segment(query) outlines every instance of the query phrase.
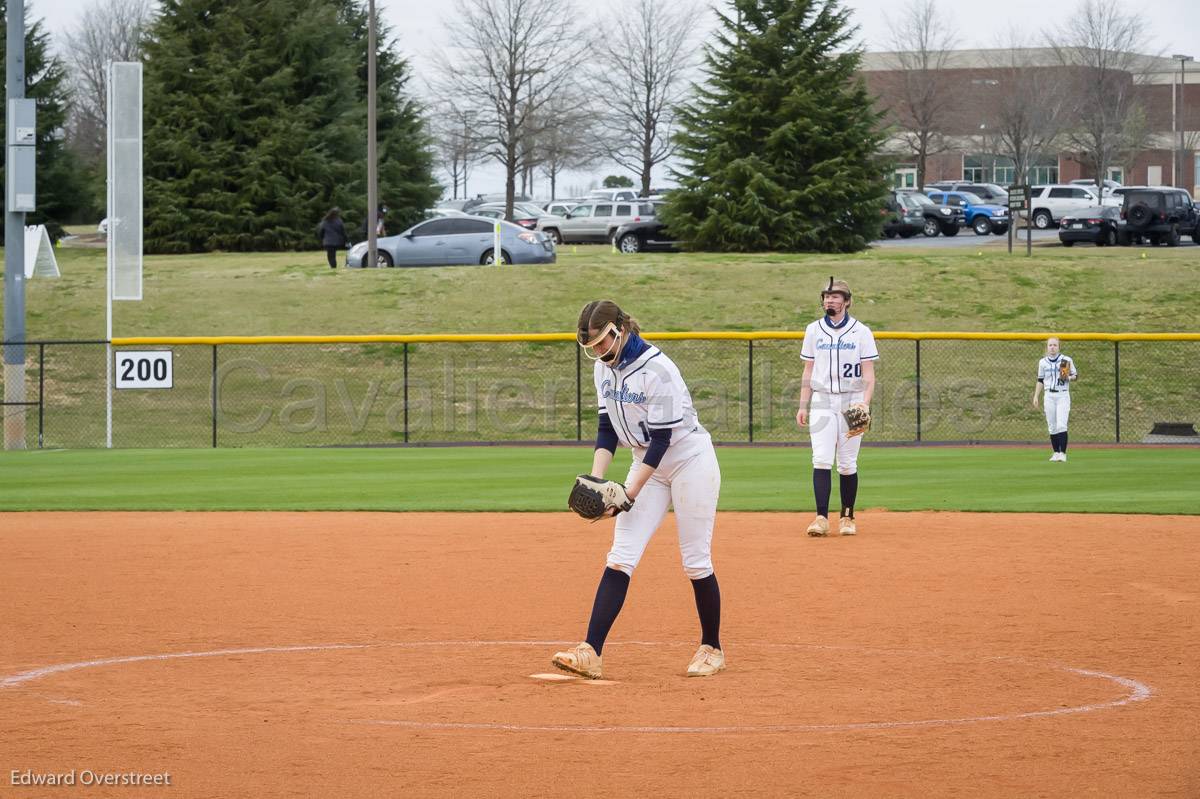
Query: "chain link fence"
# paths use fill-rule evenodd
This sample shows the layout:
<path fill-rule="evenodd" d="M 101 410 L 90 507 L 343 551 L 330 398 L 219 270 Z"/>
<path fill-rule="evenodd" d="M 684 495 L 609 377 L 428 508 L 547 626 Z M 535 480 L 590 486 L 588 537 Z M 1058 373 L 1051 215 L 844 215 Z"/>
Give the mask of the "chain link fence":
<path fill-rule="evenodd" d="M 591 365 L 570 336 L 463 336 L 330 339 L 307 341 L 172 340 L 168 343 L 115 344 L 114 351 L 157 350 L 169 353 L 174 381 L 170 389 L 121 389 L 112 391 L 112 443 L 116 448 L 378 446 L 454 443 L 560 443 L 592 440 L 597 422 Z M 1032 404 L 1036 365 L 1043 348 L 1033 337 L 944 338 L 942 334 L 880 334 L 870 442 L 1042 442 L 1047 433 L 1042 412 Z M 1072 442 L 1144 442 L 1159 423 L 1192 425 L 1200 414 L 1200 335 L 1141 340 L 1136 337 L 1063 338 L 1063 348 L 1076 362 L 1081 377 L 1072 387 Z M 701 420 L 719 443 L 808 444 L 808 434 L 794 423 L 803 369 L 799 334 L 670 334 L 654 337 L 685 375 Z M 82 448 L 106 446 L 106 342 L 27 342 L 24 405 L 4 405 L 6 421 L 22 416 L 26 448 Z"/>

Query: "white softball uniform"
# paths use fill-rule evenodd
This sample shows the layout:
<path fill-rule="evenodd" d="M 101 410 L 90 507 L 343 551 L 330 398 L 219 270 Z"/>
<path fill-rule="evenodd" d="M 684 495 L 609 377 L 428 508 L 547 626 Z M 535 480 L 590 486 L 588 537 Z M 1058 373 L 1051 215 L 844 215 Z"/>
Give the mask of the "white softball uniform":
<path fill-rule="evenodd" d="M 831 469 L 835 463 L 840 474 L 849 475 L 857 472 L 857 459 L 863 436 L 847 437 L 848 428 L 842 412 L 852 404 L 863 402 L 862 362 L 878 360 L 879 356 L 873 335 L 869 328 L 847 313 L 841 324 L 834 327 L 826 316 L 813 322 L 806 329 L 801 351 L 802 359 L 813 363 L 810 385 L 813 391 L 809 414 L 809 427 L 813 456 L 813 467 L 817 469 Z"/>
<path fill-rule="evenodd" d="M 1042 383 L 1044 391 L 1043 406 L 1049 433 L 1053 435 L 1067 431 L 1071 405 L 1070 394 L 1070 379 L 1063 380 L 1060 376 L 1061 364 L 1065 362 L 1068 366 L 1069 379 L 1077 376 L 1075 365 L 1071 358 L 1060 353 L 1056 358 L 1043 357 L 1038 364 L 1038 382 Z"/>
<path fill-rule="evenodd" d="M 683 567 L 690 580 L 704 579 L 713 573 L 711 546 L 721 475 L 710 435 L 699 422 L 689 392 L 676 365 L 654 345 L 619 370 L 597 361 L 594 376 L 600 413 L 608 415 L 621 443 L 633 450 L 633 460 L 627 482 L 641 463 L 650 443 L 650 430 L 670 428 L 673 436 L 663 459 L 639 493 L 631 510 L 617 515 L 613 543 L 606 565 L 631 575 L 670 506 L 674 507 Z"/>

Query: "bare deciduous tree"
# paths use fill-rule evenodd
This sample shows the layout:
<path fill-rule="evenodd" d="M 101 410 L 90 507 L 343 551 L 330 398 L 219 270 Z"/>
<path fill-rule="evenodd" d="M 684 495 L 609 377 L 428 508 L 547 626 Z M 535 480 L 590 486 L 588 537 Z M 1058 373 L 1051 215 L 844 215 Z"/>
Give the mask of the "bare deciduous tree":
<path fill-rule="evenodd" d="M 1009 32 L 1002 48 L 990 52 L 989 65 L 996 81 L 985 125 L 995 136 L 994 140 L 1001 154 L 1010 158 L 1014 165 L 1014 181 L 1019 184 L 1029 182 L 1031 168 L 1040 157 L 1057 151 L 1057 143 L 1073 117 L 1074 105 L 1070 85 L 1063 81 L 1060 73 L 1037 63 L 1032 52 L 1019 46 L 1024 37 L 1015 30 Z"/>
<path fill-rule="evenodd" d="M 151 0 L 97 0 L 84 10 L 75 29 L 65 34 L 65 57 L 72 74 L 73 103 L 69 122 L 69 138 L 76 150 L 89 159 L 101 158 L 105 150 L 107 79 L 107 66 L 110 61 L 140 61 L 142 35 L 151 19 Z"/>
<path fill-rule="evenodd" d="M 893 32 L 891 44 L 895 52 L 891 54 L 894 69 L 899 73 L 895 96 L 897 100 L 890 108 L 900 129 L 899 137 L 916 159 L 917 187 L 925 185 L 927 158 L 946 149 L 946 128 L 960 91 L 956 79 L 948 70 L 950 55 L 955 43 L 956 33 L 946 18 L 945 4 L 936 4 L 931 0 L 918 0 L 907 6 L 907 12 L 897 21 L 890 22 Z"/>
<path fill-rule="evenodd" d="M 453 198 L 458 198 L 460 185 L 463 198 L 467 197 L 467 182 L 472 168 L 483 160 L 483 145 L 477 132 L 478 122 L 474 115 L 460 107 L 459 103 L 449 100 L 436 104 L 434 117 L 431 125 L 439 158 L 451 184 Z"/>
<path fill-rule="evenodd" d="M 1060 65 L 1075 68 L 1072 91 L 1077 101 L 1075 122 L 1066 132 L 1066 143 L 1079 152 L 1090 171 L 1090 176 L 1102 181 L 1108 167 L 1118 162 L 1122 153 L 1132 149 L 1144 134 L 1138 132 L 1139 107 L 1135 86 L 1146 79 L 1145 63 L 1149 45 L 1143 15 L 1136 11 L 1122 13 L 1120 0 L 1081 0 L 1061 31 L 1048 37 Z"/>
<path fill-rule="evenodd" d="M 584 169 L 596 162 L 598 154 L 593 145 L 596 133 L 591 124 L 589 114 L 578 112 L 585 102 L 583 98 L 565 93 L 558 95 L 543 110 L 552 121 L 538 126 L 542 131 L 537 141 L 536 149 L 538 153 L 539 169 L 550 180 L 550 198 L 556 198 L 560 173 L 569 170 Z"/>
<path fill-rule="evenodd" d="M 463 108 L 475 113 L 486 154 L 503 165 L 506 175 L 506 212 L 511 215 L 517 176 L 522 167 L 522 142 L 537 136 L 539 120 L 546 119 L 540 112 L 567 83 L 569 74 L 578 62 L 586 44 L 573 31 L 577 16 L 571 0 L 457 0 L 447 30 L 457 50 L 453 58 L 446 52 L 435 59 L 443 76 L 437 88 L 447 94 L 458 98 Z"/>
<path fill-rule="evenodd" d="M 692 45 L 702 13 L 699 5 L 687 3 L 674 8 L 655 0 L 627 0 L 614 12 L 611 26 L 596 47 L 598 55 L 592 74 L 593 90 L 602 106 L 600 117 L 602 154 L 640 177 L 642 195 L 650 194 L 652 170 L 676 152 L 672 136 L 674 108 L 682 99 L 697 51 Z"/>

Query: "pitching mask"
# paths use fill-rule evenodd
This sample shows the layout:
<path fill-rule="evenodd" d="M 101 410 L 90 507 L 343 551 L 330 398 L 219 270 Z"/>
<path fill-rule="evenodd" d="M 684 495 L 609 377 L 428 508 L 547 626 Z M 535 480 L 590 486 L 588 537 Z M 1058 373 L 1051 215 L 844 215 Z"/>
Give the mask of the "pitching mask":
<path fill-rule="evenodd" d="M 597 336 L 588 341 L 589 330 L 580 329 L 577 335 L 578 344 L 584 349 L 584 354 L 592 360 L 598 360 L 610 365 L 614 365 L 624 346 L 626 335 L 614 322 L 608 322 Z M 612 345 L 600 355 L 593 355 L 593 348 L 601 344 L 609 334 L 614 334 L 614 339 Z"/>

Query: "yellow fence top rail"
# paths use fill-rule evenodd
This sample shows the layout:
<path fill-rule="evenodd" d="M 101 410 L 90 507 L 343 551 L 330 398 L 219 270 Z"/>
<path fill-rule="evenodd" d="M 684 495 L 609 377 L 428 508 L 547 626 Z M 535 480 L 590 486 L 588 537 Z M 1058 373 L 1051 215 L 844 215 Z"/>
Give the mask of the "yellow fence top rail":
<path fill-rule="evenodd" d="M 271 344 L 446 343 L 518 342 L 530 343 L 575 341 L 573 333 L 533 333 L 529 334 L 444 334 L 301 336 L 212 336 L 190 337 L 113 337 L 112 346 L 262 345 Z M 1063 333 L 1041 332 L 1014 332 L 1008 333 L 927 331 L 921 332 L 875 331 L 875 338 L 881 340 L 971 340 L 994 341 L 1041 341 L 1051 336 L 1064 340 L 1093 341 L 1200 341 L 1200 333 L 1114 333 L 1092 332 Z M 804 331 L 673 331 L 642 333 L 645 338 L 654 341 L 692 340 L 803 340 Z"/>

